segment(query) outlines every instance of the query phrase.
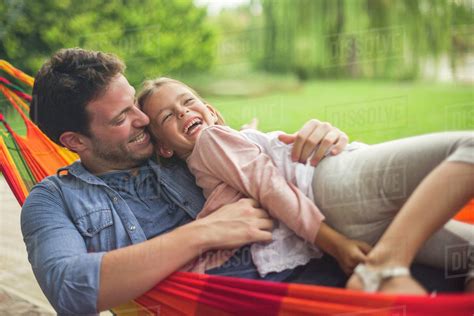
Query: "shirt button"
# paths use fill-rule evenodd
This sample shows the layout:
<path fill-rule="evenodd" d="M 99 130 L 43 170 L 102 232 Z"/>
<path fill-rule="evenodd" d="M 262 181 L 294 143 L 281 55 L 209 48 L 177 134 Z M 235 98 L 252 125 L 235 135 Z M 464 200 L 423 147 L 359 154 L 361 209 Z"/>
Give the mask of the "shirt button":
<path fill-rule="evenodd" d="M 130 231 L 135 231 L 136 227 L 135 225 L 130 225 L 129 228 Z"/>
<path fill-rule="evenodd" d="M 88 233 L 92 233 L 93 231 L 93 229 L 92 228 L 88 228 L 87 231 Z"/>
<path fill-rule="evenodd" d="M 113 198 L 113 202 L 115 203 L 119 200 L 118 199 L 115 195 Z"/>

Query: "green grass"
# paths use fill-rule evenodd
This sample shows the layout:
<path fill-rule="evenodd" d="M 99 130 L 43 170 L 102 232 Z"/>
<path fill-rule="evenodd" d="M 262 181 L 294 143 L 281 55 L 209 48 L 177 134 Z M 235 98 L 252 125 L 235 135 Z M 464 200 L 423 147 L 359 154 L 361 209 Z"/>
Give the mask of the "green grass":
<path fill-rule="evenodd" d="M 472 85 L 439 84 L 416 82 L 409 83 L 374 81 L 313 81 L 300 85 L 290 79 L 260 77 L 242 78 L 236 75 L 235 79 L 247 97 L 227 96 L 230 92 L 220 93 L 221 96 L 208 96 L 207 100 L 221 111 L 229 125 L 236 128 L 256 117 L 260 120 L 260 129 L 264 131 L 280 130 L 291 132 L 297 130 L 307 121 L 312 118 L 328 121 L 347 133 L 351 139 L 372 143 L 437 131 L 474 129 L 474 90 Z M 7 119 L 17 132 L 24 134 L 26 129 L 18 115 L 9 115 L 7 110 Z M 235 88 L 234 83 L 228 80 L 216 80 L 213 76 L 210 87 L 215 87 L 217 82 L 221 82 L 224 92 Z M 254 92 L 259 89 L 267 92 L 261 96 L 246 92 Z M 215 95 L 210 89 L 206 90 L 198 86 L 199 91 Z M 205 87 L 206 83 L 201 79 L 201 86 Z M 192 82 L 184 81 L 193 86 Z"/>
<path fill-rule="evenodd" d="M 209 102 L 219 109 L 230 126 L 237 128 L 255 116 L 260 120 L 260 129 L 264 131 L 281 130 L 292 132 L 298 129 L 308 120 L 312 118 L 328 121 L 347 133 L 351 139 L 373 143 L 414 135 L 438 131 L 474 129 L 474 90 L 472 85 L 439 84 L 431 83 L 409 83 L 370 81 L 312 81 L 293 91 L 287 91 L 259 97 L 207 97 Z"/>

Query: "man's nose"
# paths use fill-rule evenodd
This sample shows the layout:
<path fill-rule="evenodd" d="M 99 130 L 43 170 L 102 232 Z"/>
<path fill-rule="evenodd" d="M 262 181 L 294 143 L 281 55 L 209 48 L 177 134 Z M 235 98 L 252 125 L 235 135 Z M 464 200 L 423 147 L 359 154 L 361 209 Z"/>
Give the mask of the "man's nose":
<path fill-rule="evenodd" d="M 136 118 L 134 121 L 136 127 L 141 127 L 146 126 L 148 125 L 150 121 L 148 116 L 142 111 L 138 108 L 135 108 L 136 114 Z"/>

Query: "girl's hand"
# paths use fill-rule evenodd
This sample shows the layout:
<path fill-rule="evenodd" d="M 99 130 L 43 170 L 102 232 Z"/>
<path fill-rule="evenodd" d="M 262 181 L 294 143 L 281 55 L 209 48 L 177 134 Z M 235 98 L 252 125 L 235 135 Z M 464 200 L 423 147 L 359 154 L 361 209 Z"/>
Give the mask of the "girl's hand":
<path fill-rule="evenodd" d="M 339 154 L 345 147 L 348 143 L 348 136 L 343 132 L 326 122 L 321 122 L 315 119 L 312 119 L 306 123 L 300 131 L 291 135 L 283 134 L 279 136 L 279 140 L 287 144 L 293 143 L 292 160 L 295 162 L 305 163 L 311 157 L 310 164 L 315 167 L 326 155 L 328 153 L 335 155 Z"/>
<path fill-rule="evenodd" d="M 338 245 L 335 256 L 340 266 L 346 275 L 351 275 L 356 266 L 360 263 L 366 261 L 368 254 L 372 248 L 370 245 L 362 241 L 356 240 L 347 239 Z"/>

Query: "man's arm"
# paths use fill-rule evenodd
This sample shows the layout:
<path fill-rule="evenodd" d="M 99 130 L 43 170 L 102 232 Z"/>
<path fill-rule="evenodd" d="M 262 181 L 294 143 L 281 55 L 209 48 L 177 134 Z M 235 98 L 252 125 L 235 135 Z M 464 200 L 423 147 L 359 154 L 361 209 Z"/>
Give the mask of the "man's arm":
<path fill-rule="evenodd" d="M 44 293 L 57 312 L 61 314 L 92 314 L 126 302 L 137 297 L 186 263 L 206 250 L 214 248 L 236 248 L 247 243 L 271 240 L 272 223 L 265 211 L 258 209 L 253 201 L 247 199 L 225 206 L 210 216 L 180 227 L 169 233 L 139 244 L 108 252 L 88 252 L 83 238 L 66 211 L 59 192 L 50 184 L 43 182 L 32 190 L 22 210 L 21 219 L 22 232 L 34 274 Z"/>
<path fill-rule="evenodd" d="M 191 260 L 211 249 L 234 249 L 249 243 L 263 241 L 272 241 L 271 233 L 273 222 L 265 211 L 257 208 L 256 201 L 249 199 L 243 199 L 237 202 L 224 206 L 214 213 L 206 217 L 177 228 L 171 232 L 136 245 L 116 250 L 105 254 L 102 261 L 100 279 L 100 287 L 98 301 L 98 310 L 102 311 L 137 297 L 145 292 L 172 273 L 176 271 Z"/>
<path fill-rule="evenodd" d="M 28 258 L 35 276 L 45 295 L 58 314 L 94 314 L 96 310 L 96 300 L 99 281 L 100 265 L 104 252 L 89 253 L 83 238 L 66 211 L 59 192 L 50 180 L 45 180 L 32 189 L 22 208 L 21 217 L 21 227 L 28 254 Z"/>

